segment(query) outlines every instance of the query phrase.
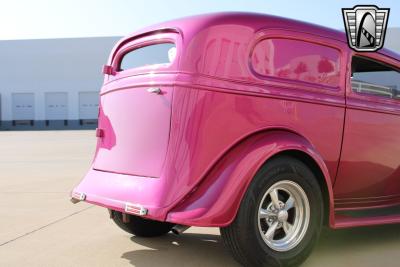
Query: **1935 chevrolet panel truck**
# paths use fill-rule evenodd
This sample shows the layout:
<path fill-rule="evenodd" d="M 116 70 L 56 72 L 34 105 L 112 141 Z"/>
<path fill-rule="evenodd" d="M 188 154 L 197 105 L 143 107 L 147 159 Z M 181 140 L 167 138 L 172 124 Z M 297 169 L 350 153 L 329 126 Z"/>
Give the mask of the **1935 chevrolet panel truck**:
<path fill-rule="evenodd" d="M 299 265 L 305 259 L 318 239 L 322 224 L 335 228 L 400 223 L 400 91 L 399 56 L 384 49 L 378 52 L 360 54 L 349 49 L 343 33 L 314 25 L 282 18 L 258 14 L 238 13 L 218 13 L 175 20 L 147 28 L 123 39 L 115 46 L 103 71 L 105 78 L 100 94 L 99 120 L 97 148 L 92 166 L 80 184 L 72 190 L 73 202 L 84 201 L 109 208 L 112 219 L 123 229 L 138 236 L 158 236 L 170 231 L 181 232 L 188 226 L 220 226 L 223 242 L 242 265 L 261 266 Z M 383 211 L 384 216 L 372 215 L 377 211 Z"/>

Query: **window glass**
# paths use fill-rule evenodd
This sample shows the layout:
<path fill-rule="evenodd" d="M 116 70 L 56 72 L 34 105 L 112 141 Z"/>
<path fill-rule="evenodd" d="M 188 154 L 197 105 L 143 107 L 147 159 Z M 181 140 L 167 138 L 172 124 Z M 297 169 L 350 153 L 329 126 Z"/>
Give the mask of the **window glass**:
<path fill-rule="evenodd" d="M 259 74 L 266 76 L 296 80 L 324 85 L 335 87 L 339 86 L 340 76 L 340 52 L 336 49 L 304 41 L 288 39 L 273 38 L 266 39 L 257 44 L 253 52 L 251 61 L 253 69 Z"/>
<path fill-rule="evenodd" d="M 120 63 L 120 71 L 124 70 L 152 65 L 159 64 L 168 64 L 172 63 L 175 58 L 176 54 L 176 48 L 174 44 L 170 43 L 163 43 L 159 44 L 156 44 L 143 47 L 133 50 L 125 54 L 122 59 Z"/>
<path fill-rule="evenodd" d="M 361 57 L 353 57 L 352 64 L 352 70 L 351 83 L 353 91 L 361 94 L 365 94 L 387 98 L 400 99 L 400 75 L 399 71 L 387 65 L 368 59 Z"/>

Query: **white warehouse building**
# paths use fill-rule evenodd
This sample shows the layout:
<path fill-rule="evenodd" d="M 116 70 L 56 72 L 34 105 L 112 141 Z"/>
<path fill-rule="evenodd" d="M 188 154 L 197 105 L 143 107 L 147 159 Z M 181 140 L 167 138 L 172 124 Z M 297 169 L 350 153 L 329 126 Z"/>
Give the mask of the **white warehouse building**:
<path fill-rule="evenodd" d="M 121 37 L 100 37 L 98 38 L 78 38 L 0 41 L 0 56 L 2 64 L 0 74 L 0 129 L 4 130 L 23 129 L 71 129 L 96 127 L 98 111 L 98 93 L 103 80 L 101 68 L 105 63 L 114 44 L 118 41 Z"/>
<path fill-rule="evenodd" d="M 68 129 L 93 128 L 97 126 L 98 104 L 98 93 L 103 80 L 101 68 L 105 63 L 112 48 L 121 37 L 96 37 L 89 38 L 48 39 L 0 41 L 0 130 L 37 129 Z M 388 31 L 384 46 L 400 53 L 400 28 L 393 28 Z"/>

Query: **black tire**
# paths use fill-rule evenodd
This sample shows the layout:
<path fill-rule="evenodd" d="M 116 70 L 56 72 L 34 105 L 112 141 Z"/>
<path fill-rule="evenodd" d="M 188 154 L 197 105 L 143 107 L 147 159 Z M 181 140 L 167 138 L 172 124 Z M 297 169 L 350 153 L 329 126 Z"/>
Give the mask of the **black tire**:
<path fill-rule="evenodd" d="M 276 266 L 298 266 L 308 257 L 319 238 L 323 220 L 323 202 L 321 190 L 315 176 L 305 164 L 294 158 L 287 156 L 275 157 L 269 161 L 258 171 L 245 194 L 235 219 L 229 226 L 220 229 L 223 243 L 228 249 L 236 260 L 244 266 L 267 266 L 271 267 Z M 271 187 L 280 182 L 285 183 L 285 181 L 293 182 L 300 186 L 307 197 L 309 210 L 309 217 L 308 225 L 305 223 L 303 228 L 305 232 L 302 238 L 298 238 L 298 243 L 293 247 L 286 251 L 281 251 L 271 248 L 264 239 L 261 233 L 262 223 L 264 223 L 259 217 L 259 208 L 264 208 L 261 203 L 265 198 L 263 198 Z M 272 236 L 272 240 L 274 241 L 276 234 L 274 229 Z M 293 216 L 297 216 L 300 212 L 295 211 Z M 270 197 L 270 206 L 272 203 L 272 197 Z M 279 194 L 279 201 L 283 197 Z M 281 231 L 286 234 L 282 226 Z M 276 221 L 279 222 L 278 217 L 276 217 Z M 272 219 L 270 223 L 275 221 Z M 265 225 L 267 222 L 265 218 Z"/>
<path fill-rule="evenodd" d="M 171 230 L 174 225 L 170 223 L 151 220 L 145 219 L 137 216 L 129 215 L 129 222 L 124 223 L 122 219 L 122 212 L 113 211 L 113 220 L 116 224 L 118 226 L 123 230 L 129 233 L 139 237 L 155 237 L 167 234 Z"/>

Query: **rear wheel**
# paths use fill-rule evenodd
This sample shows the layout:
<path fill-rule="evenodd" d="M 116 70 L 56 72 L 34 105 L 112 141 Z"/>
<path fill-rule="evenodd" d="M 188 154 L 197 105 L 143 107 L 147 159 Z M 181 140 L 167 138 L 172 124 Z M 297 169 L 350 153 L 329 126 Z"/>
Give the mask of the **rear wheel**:
<path fill-rule="evenodd" d="M 224 244 L 231 252 L 236 260 L 246 266 L 296 266 L 302 263 L 309 255 L 319 236 L 322 224 L 323 214 L 323 205 L 320 187 L 313 173 L 299 160 L 286 156 L 273 159 L 265 164 L 258 172 L 251 183 L 243 199 L 237 215 L 231 225 L 220 229 Z"/>
<path fill-rule="evenodd" d="M 129 215 L 129 222 L 123 222 L 122 216 L 122 212 L 113 211 L 113 221 L 123 230 L 129 233 L 139 237 L 153 237 L 160 236 L 166 234 L 171 230 L 174 225 L 170 223 L 166 222 L 162 222 L 151 220 L 145 219 L 137 216 Z"/>

